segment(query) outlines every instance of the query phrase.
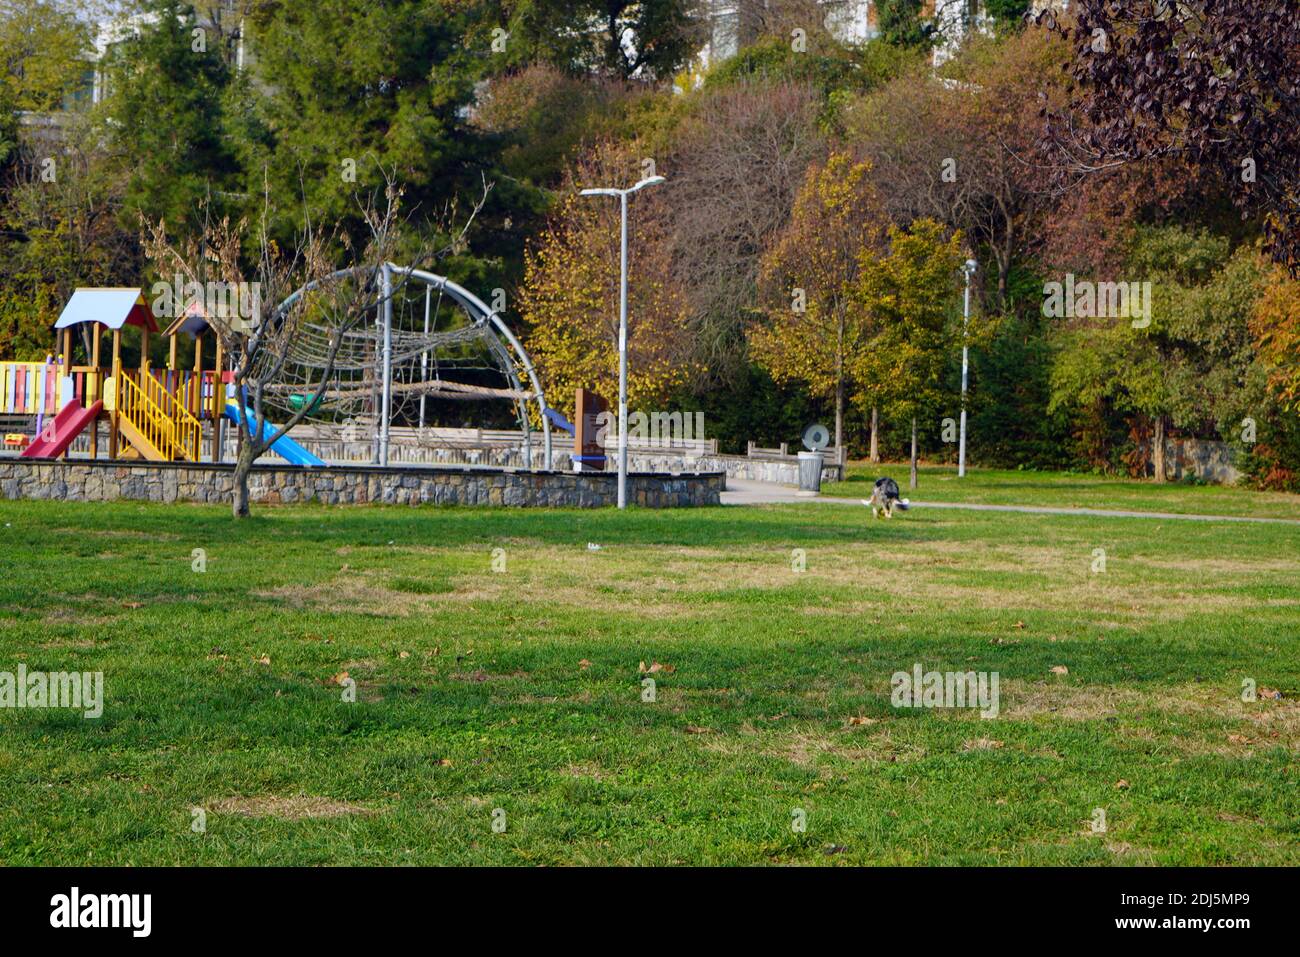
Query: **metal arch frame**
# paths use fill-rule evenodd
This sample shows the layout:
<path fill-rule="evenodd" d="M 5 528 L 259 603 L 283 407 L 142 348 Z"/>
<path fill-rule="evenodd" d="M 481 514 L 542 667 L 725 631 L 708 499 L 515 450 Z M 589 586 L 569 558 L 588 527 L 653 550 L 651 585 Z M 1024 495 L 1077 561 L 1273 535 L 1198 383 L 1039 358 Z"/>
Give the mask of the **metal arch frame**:
<path fill-rule="evenodd" d="M 356 266 L 337 270 L 294 291 L 278 305 L 273 315 L 281 315 L 306 293 L 326 282 L 342 277 L 378 272 L 384 272 L 384 288 L 391 289 L 388 275 L 395 273 L 407 279 L 414 278 L 429 286 L 438 288 L 462 306 L 476 324 L 489 324 L 498 335 L 499 358 L 504 360 L 504 370 L 516 391 L 523 390 L 509 352 L 500 340 L 504 340 L 517 356 L 527 375 L 536 401 L 544 438 L 544 470 L 551 470 L 553 461 L 551 425 L 543 389 L 530 358 L 522 344 L 497 313 L 470 291 L 445 277 L 420 269 L 387 262 L 379 266 Z M 526 411 L 526 400 L 519 399 L 519 411 L 525 446 L 525 461 L 530 462 L 530 428 Z M 391 292 L 383 297 L 385 340 L 391 333 Z M 384 454 L 386 460 L 388 419 L 386 415 L 382 423 Z M 384 371 L 386 384 L 391 385 L 389 364 L 386 360 Z M 386 359 L 391 359 L 391 353 L 386 352 Z M 386 391 L 385 404 L 390 400 Z"/>

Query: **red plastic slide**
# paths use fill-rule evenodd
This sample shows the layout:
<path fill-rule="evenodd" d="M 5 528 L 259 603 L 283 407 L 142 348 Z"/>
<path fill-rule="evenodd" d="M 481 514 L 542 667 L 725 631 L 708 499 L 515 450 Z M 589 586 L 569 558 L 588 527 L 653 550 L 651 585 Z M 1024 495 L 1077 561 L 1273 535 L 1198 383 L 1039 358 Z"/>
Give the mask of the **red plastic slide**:
<path fill-rule="evenodd" d="M 102 401 L 96 401 L 91 407 L 83 409 L 79 400 L 74 398 L 61 410 L 55 418 L 29 446 L 21 453 L 22 457 L 41 458 L 56 458 L 64 453 L 75 438 L 93 421 L 102 409 Z"/>

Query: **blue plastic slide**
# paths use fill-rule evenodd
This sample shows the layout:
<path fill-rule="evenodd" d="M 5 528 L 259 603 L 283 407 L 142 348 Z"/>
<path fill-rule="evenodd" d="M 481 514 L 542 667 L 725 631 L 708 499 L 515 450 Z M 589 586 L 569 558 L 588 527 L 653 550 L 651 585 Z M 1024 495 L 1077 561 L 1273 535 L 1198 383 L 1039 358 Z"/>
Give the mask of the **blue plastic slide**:
<path fill-rule="evenodd" d="M 294 465 L 303 466 L 324 466 L 326 463 L 284 435 L 269 450 Z M 225 405 L 225 417 L 236 423 L 240 423 L 240 407 L 232 402 Z M 263 430 L 263 437 L 268 440 L 279 428 L 266 420 Z M 244 408 L 244 413 L 250 422 L 256 422 L 256 414 L 251 408 Z"/>
<path fill-rule="evenodd" d="M 544 411 L 545 416 L 556 426 L 572 435 L 576 435 L 576 427 L 571 423 L 559 412 L 553 408 L 547 407 Z"/>

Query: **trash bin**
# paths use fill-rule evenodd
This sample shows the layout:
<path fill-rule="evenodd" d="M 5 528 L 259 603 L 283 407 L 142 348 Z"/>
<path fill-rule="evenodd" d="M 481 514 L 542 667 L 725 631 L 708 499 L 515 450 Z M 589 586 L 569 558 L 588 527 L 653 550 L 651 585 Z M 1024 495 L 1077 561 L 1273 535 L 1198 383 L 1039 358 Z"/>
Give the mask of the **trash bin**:
<path fill-rule="evenodd" d="M 820 493 L 822 465 L 822 453 L 818 451 L 799 451 L 798 455 L 799 465 L 799 496 L 814 496 Z"/>

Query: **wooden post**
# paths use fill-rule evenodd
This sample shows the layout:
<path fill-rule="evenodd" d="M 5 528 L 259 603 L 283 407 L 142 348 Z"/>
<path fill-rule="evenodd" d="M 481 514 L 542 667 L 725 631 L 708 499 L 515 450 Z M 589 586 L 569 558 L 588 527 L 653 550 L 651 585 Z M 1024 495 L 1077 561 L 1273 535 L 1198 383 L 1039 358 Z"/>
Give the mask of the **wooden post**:
<path fill-rule="evenodd" d="M 89 405 L 99 399 L 101 394 L 99 365 L 100 363 L 101 329 L 98 323 L 92 323 L 92 355 L 90 361 L 92 370 L 87 376 L 86 398 Z M 97 458 L 98 448 L 99 415 L 91 424 L 91 458 Z"/>
<path fill-rule="evenodd" d="M 193 394 L 190 398 L 188 404 L 195 416 L 201 420 L 206 411 L 202 390 L 202 331 L 195 333 L 194 353 L 195 357 L 193 375 Z"/>
<path fill-rule="evenodd" d="M 169 391 L 171 391 L 177 403 L 185 407 L 188 412 L 190 408 L 187 395 L 183 387 L 183 379 L 177 367 L 177 333 L 169 336 L 168 367 Z"/>
<path fill-rule="evenodd" d="M 141 326 L 141 363 L 140 367 L 142 374 L 148 374 L 150 370 L 149 357 L 149 333 L 147 327 Z M 141 384 L 143 388 L 143 378 Z"/>
<path fill-rule="evenodd" d="M 214 330 L 215 348 L 214 384 L 212 401 L 213 419 L 213 462 L 220 462 L 222 458 L 222 439 L 223 419 L 222 414 L 225 401 L 225 394 L 223 378 L 223 365 L 224 361 L 223 344 L 219 333 Z"/>
<path fill-rule="evenodd" d="M 122 373 L 120 360 L 121 330 L 116 328 L 113 332 L 112 349 L 112 364 L 111 369 L 116 388 L 114 405 L 114 409 L 110 417 L 109 454 L 110 459 L 116 459 L 118 452 L 119 434 L 119 409 L 123 392 L 120 379 Z"/>

